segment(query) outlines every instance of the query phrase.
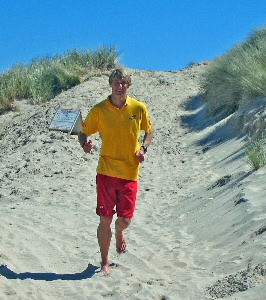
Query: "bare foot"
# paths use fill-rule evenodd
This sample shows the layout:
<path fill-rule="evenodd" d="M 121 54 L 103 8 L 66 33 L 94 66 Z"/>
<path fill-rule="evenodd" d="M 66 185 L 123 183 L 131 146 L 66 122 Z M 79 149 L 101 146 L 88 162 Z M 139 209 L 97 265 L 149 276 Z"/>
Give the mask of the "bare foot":
<path fill-rule="evenodd" d="M 102 265 L 100 273 L 105 276 L 109 274 L 110 264 L 108 263 L 109 264 Z"/>
<path fill-rule="evenodd" d="M 127 245 L 124 237 L 123 232 L 116 231 L 116 247 L 117 253 L 121 254 L 126 252 Z"/>

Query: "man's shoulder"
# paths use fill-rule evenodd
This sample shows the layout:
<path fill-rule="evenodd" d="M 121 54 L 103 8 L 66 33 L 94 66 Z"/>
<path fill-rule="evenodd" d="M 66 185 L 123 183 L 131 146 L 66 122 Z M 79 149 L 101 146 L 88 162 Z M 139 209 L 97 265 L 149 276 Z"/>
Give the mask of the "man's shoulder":
<path fill-rule="evenodd" d="M 130 104 L 142 107 L 146 107 L 146 105 L 141 101 L 137 99 L 130 96 L 128 96 L 128 99 Z"/>
<path fill-rule="evenodd" d="M 127 95 L 128 100 L 134 102 L 141 102 L 141 101 L 131 96 Z"/>
<path fill-rule="evenodd" d="M 106 105 L 108 98 L 107 96 L 107 98 L 95 104 L 92 108 L 92 110 L 95 110 L 100 109 Z"/>

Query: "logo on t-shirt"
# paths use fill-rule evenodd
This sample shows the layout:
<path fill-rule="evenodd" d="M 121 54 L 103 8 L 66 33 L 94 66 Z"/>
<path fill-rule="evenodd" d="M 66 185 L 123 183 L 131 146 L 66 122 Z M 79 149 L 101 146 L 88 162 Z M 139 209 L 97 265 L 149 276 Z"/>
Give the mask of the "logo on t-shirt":
<path fill-rule="evenodd" d="M 132 120 L 136 120 L 137 116 L 133 114 L 129 119 Z"/>

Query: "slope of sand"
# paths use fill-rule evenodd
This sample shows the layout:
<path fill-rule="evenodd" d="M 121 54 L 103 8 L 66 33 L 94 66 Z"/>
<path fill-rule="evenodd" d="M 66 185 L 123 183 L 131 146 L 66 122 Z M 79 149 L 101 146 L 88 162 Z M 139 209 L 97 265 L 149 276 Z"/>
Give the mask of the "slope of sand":
<path fill-rule="evenodd" d="M 205 117 L 205 108 L 199 97 L 201 92 L 199 81 L 207 63 L 202 63 L 180 71 L 161 72 L 129 70 L 133 83 L 128 93 L 145 102 L 149 109 L 156 133 L 140 173 L 137 210 L 131 226 L 126 232 L 128 251 L 119 257 L 115 252 L 114 239 L 111 245 L 110 254 L 113 265 L 110 275 L 104 277 L 98 273 L 100 258 L 96 236 L 98 218 L 95 214 L 95 174 L 100 145 L 99 136 L 94 136 L 95 149 L 93 155 L 85 155 L 77 142 L 77 137 L 60 132 L 47 130 L 57 108 L 80 109 L 84 118 L 91 107 L 109 94 L 108 76 L 92 78 L 80 85 L 59 95 L 52 101 L 42 106 L 31 106 L 19 101 L 20 112 L 13 112 L 0 117 L 1 158 L 0 185 L 1 220 L 0 225 L 0 299 L 209 299 L 213 298 L 238 299 L 264 299 L 266 291 L 265 268 L 266 245 L 265 202 L 266 197 L 265 178 L 266 168 L 253 173 L 244 155 L 245 136 L 240 135 L 241 122 L 234 116 L 219 121 Z"/>

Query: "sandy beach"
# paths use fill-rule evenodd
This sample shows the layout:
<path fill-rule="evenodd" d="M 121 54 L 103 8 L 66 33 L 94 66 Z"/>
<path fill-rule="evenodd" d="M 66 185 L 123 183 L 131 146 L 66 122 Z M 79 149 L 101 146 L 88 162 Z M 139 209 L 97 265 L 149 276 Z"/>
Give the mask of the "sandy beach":
<path fill-rule="evenodd" d="M 1 157 L 0 162 L 0 195 L 1 211 L 0 234 L 0 299 L 76 299 L 126 299 L 191 300 L 206 299 L 265 299 L 266 289 L 266 203 L 265 167 L 253 172 L 243 151 L 248 139 L 244 129 L 252 126 L 247 123 L 258 115 L 251 109 L 246 120 L 238 112 L 222 120 L 207 117 L 205 104 L 200 99 L 201 90 L 200 81 L 208 62 L 203 62 L 182 70 L 161 72 L 128 69 L 133 81 L 128 94 L 147 104 L 155 130 L 155 136 L 140 171 L 137 207 L 132 223 L 125 233 L 129 250 L 121 255 L 116 254 L 114 237 L 110 249 L 112 267 L 109 276 L 103 276 L 98 272 L 100 265 L 100 255 L 96 235 L 98 217 L 95 213 L 96 195 L 95 180 L 100 144 L 99 136 L 95 135 L 93 139 L 95 146 L 93 154 L 87 155 L 82 151 L 76 136 L 48 129 L 57 108 L 80 110 L 84 120 L 89 109 L 109 94 L 108 75 L 91 78 L 41 106 L 31 106 L 24 101 L 16 102 L 19 111 L 0 116 Z"/>

